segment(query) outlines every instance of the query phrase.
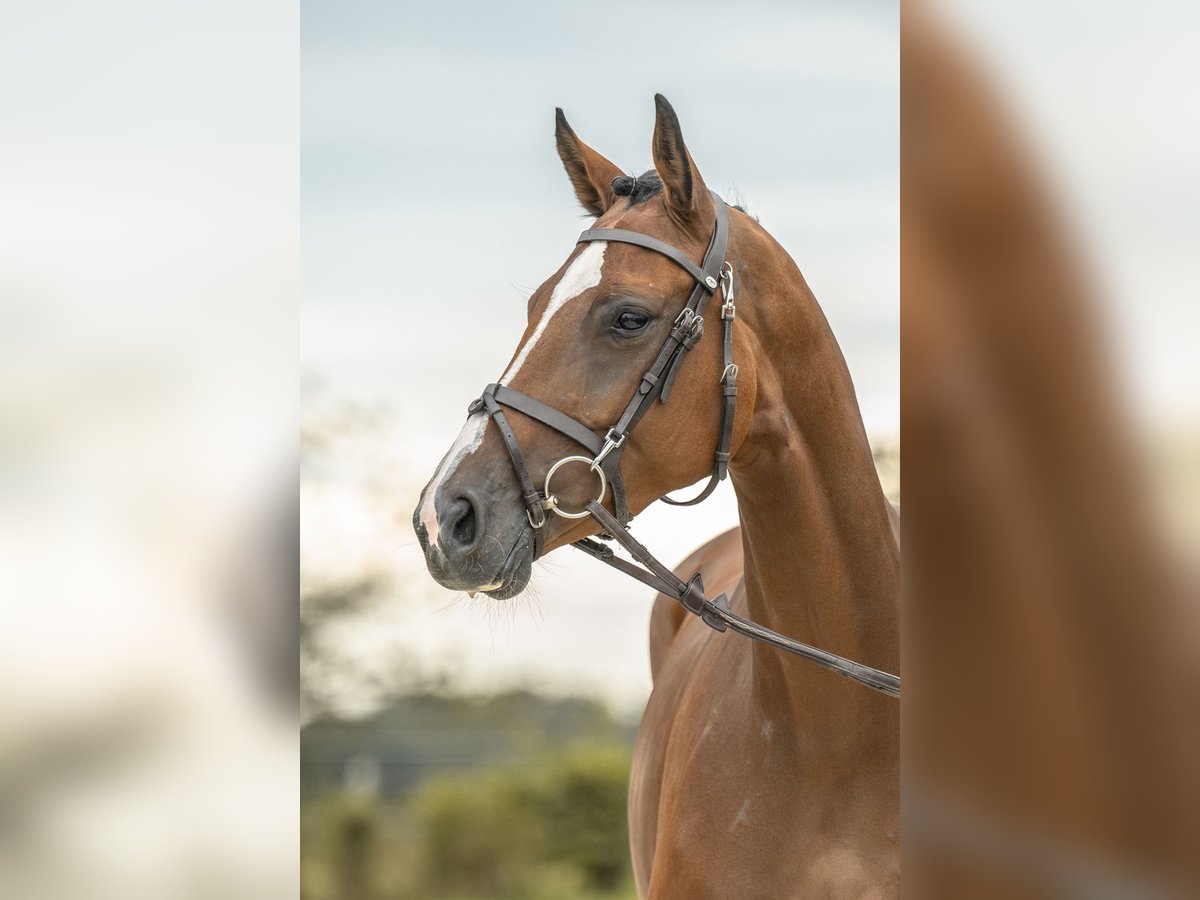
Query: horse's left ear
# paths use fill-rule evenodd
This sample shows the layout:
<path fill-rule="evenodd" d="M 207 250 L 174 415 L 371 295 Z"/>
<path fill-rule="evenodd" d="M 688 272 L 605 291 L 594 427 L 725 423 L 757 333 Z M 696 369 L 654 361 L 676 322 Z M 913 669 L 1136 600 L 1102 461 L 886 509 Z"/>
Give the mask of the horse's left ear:
<path fill-rule="evenodd" d="M 707 222 L 713 213 L 712 199 L 684 142 L 678 117 L 670 104 L 662 94 L 655 94 L 656 116 L 652 145 L 653 158 L 656 171 L 664 187 L 668 210 L 679 223 L 686 225 L 698 221 Z"/>
<path fill-rule="evenodd" d="M 613 163 L 580 140 L 568 123 L 561 108 L 556 108 L 556 126 L 555 133 L 557 150 L 574 188 L 577 198 L 587 212 L 598 217 L 610 208 L 616 200 L 612 189 L 612 180 L 622 175 L 622 171 Z"/>

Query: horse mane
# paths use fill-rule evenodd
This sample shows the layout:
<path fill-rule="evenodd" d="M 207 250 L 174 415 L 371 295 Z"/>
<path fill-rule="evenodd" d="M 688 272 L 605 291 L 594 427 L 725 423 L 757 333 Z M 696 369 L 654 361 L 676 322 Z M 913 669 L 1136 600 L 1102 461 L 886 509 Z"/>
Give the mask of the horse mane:
<path fill-rule="evenodd" d="M 619 197 L 628 197 L 631 206 L 644 202 L 662 193 L 662 183 L 657 173 L 653 168 L 638 175 L 624 175 L 614 178 L 611 183 L 613 194 Z M 747 212 L 742 203 L 730 203 L 731 207 L 743 213 Z"/>
<path fill-rule="evenodd" d="M 639 175 L 624 175 L 614 178 L 611 183 L 613 193 L 617 196 L 629 197 L 631 207 L 652 198 L 662 193 L 662 183 L 657 173 L 653 168 Z"/>

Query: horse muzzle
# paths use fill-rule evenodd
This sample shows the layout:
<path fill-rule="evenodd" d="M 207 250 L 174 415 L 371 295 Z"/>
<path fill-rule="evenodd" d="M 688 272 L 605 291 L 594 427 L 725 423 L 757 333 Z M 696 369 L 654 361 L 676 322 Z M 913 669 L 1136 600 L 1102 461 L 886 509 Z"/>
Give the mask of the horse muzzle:
<path fill-rule="evenodd" d="M 446 588 L 474 593 L 480 592 L 499 600 L 508 599 L 524 590 L 529 581 L 534 553 L 534 535 L 523 514 L 523 508 L 510 491 L 496 487 L 494 482 L 484 481 L 482 488 L 456 487 L 454 481 L 426 487 L 435 494 L 427 500 L 425 491 L 413 515 L 413 525 L 430 573 L 437 582 Z"/>

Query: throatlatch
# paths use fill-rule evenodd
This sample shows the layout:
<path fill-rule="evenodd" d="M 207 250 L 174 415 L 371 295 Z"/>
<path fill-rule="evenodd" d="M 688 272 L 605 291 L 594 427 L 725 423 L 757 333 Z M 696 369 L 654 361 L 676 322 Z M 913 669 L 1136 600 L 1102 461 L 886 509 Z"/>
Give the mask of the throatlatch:
<path fill-rule="evenodd" d="M 727 476 L 737 394 L 738 367 L 733 360 L 733 331 L 736 314 L 733 265 L 726 259 L 729 232 L 725 202 L 713 192 L 717 220 L 704 257 L 699 265 L 673 246 L 648 235 L 624 229 L 592 228 L 580 234 L 579 242 L 608 241 L 636 245 L 666 256 L 690 274 L 695 284 L 668 337 L 617 421 L 601 437 L 576 419 L 524 393 L 500 384 L 489 384 L 469 408 L 469 414 L 486 411 L 497 426 L 516 473 L 534 539 L 535 557 L 542 552 L 542 531 L 549 511 L 566 518 L 592 517 L 602 528 L 602 536 L 616 539 L 642 566 L 617 557 L 611 548 L 589 537 L 574 543 L 577 548 L 679 601 L 683 607 L 720 633 L 728 629 L 809 660 L 890 696 L 899 697 L 899 677 L 796 641 L 733 613 L 724 594 L 710 600 L 705 596 L 699 571 L 685 583 L 631 536 L 626 527 L 631 519 L 619 464 L 630 433 L 656 400 L 667 403 L 684 358 L 704 335 L 703 306 L 719 288 L 722 293 L 721 319 L 723 334 L 722 408 L 713 469 L 707 485 L 697 496 L 683 501 L 659 498 L 675 506 L 692 506 L 706 499 Z M 504 411 L 511 408 L 565 435 L 592 454 L 565 457 L 549 467 L 541 492 L 533 482 L 518 442 Z M 568 463 L 585 464 L 599 479 L 599 494 L 581 510 L 564 510 L 551 488 L 554 475 Z M 603 498 L 611 484 L 615 516 L 603 507 Z"/>

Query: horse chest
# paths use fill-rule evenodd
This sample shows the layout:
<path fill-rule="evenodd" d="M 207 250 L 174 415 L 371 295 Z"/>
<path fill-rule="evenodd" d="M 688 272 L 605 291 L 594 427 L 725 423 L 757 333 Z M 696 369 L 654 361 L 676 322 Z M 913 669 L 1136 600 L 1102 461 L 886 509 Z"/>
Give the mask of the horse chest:
<path fill-rule="evenodd" d="M 898 878 L 899 859 L 895 820 L 872 786 L 871 775 L 817 761 L 806 748 L 820 743 L 819 736 L 804 732 L 802 723 L 765 711 L 751 689 L 745 663 L 720 657 L 659 681 L 639 731 L 630 799 L 631 846 L 641 894 L 655 898 L 690 897 L 891 896 L 888 885 Z"/>

